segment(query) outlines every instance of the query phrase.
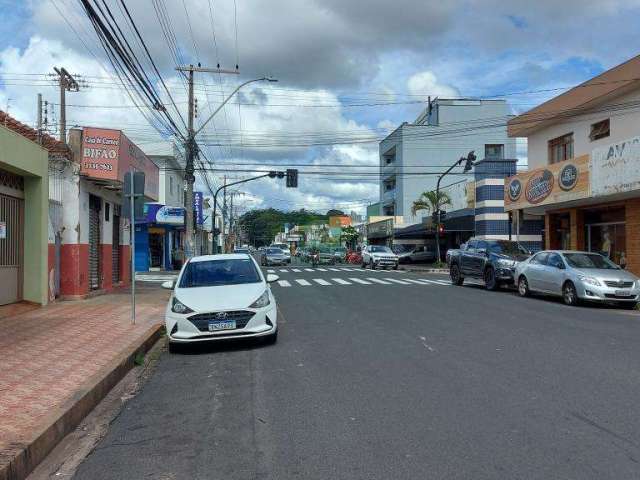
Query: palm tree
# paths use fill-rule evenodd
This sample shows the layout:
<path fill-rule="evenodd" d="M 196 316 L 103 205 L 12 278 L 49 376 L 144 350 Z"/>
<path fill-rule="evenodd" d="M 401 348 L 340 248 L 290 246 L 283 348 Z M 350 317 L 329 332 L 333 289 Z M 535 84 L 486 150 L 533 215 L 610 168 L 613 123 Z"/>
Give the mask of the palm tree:
<path fill-rule="evenodd" d="M 424 210 L 431 212 L 438 212 L 443 206 L 452 204 L 451 199 L 447 192 L 441 191 L 435 192 L 437 191 L 424 191 L 417 200 L 413 202 L 411 210 L 413 215 L 415 216 L 417 211 Z M 439 241 L 436 241 L 436 260 L 439 265 L 441 260 L 440 253 L 440 248 Z M 438 224 L 435 228 L 439 228 Z"/>
<path fill-rule="evenodd" d="M 413 215 L 415 216 L 417 211 L 424 210 L 431 212 L 436 212 L 445 205 L 451 205 L 451 199 L 447 192 L 441 191 L 437 193 L 434 191 L 424 191 L 416 201 L 414 201 L 411 210 Z"/>

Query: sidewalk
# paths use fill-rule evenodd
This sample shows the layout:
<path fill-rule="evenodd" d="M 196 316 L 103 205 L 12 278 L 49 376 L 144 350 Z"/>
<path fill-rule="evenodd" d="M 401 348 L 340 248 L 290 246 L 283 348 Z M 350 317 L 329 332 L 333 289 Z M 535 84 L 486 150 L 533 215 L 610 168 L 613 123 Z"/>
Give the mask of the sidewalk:
<path fill-rule="evenodd" d="M 130 298 L 128 290 L 81 301 L 62 302 L 45 307 L 22 311 L 0 319 L 0 439 L 0 480 L 24 478 L 67 433 L 71 431 L 132 366 L 135 355 L 150 348 L 159 336 L 166 304 L 169 293 L 154 286 L 139 285 L 137 292 L 137 324 L 132 326 L 130 316 Z"/>

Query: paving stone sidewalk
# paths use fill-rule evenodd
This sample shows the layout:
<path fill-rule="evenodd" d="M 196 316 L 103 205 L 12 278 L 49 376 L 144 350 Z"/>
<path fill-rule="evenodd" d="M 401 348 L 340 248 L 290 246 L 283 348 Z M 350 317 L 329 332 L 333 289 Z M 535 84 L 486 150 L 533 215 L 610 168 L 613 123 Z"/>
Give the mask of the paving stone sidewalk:
<path fill-rule="evenodd" d="M 51 412 L 61 405 L 68 405 L 86 389 L 87 383 L 94 381 L 127 351 L 140 345 L 163 321 L 164 310 L 169 293 L 155 286 L 138 286 L 136 325 L 132 325 L 130 317 L 130 296 L 126 290 L 81 301 L 60 302 L 41 308 L 24 311 L 0 319 L 0 422 L 0 479 L 3 470 L 39 431 L 43 430 L 51 420 Z"/>

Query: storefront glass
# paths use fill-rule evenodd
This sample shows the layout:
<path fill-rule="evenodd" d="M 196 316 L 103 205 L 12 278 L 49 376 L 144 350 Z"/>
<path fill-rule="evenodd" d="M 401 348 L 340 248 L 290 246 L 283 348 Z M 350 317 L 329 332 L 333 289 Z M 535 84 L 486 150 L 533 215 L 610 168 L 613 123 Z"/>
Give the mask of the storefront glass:
<path fill-rule="evenodd" d="M 625 207 L 616 207 L 606 209 L 587 211 L 585 213 L 586 244 L 588 251 L 597 252 L 608 258 L 617 264 L 622 266 L 626 266 L 626 235 L 624 219 L 625 217 Z"/>

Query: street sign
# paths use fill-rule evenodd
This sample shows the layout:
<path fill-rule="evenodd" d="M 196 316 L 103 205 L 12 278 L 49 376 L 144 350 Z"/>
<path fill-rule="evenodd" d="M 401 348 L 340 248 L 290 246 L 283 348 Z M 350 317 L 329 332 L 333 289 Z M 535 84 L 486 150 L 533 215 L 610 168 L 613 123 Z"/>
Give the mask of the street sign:
<path fill-rule="evenodd" d="M 123 189 L 125 200 L 122 206 L 122 213 L 125 218 L 132 219 L 131 210 L 131 192 L 133 186 L 134 206 L 134 218 L 142 218 L 144 215 L 144 197 L 143 199 L 145 184 L 145 173 L 136 171 L 137 172 L 125 172 Z M 132 174 L 133 176 L 133 183 L 132 180 Z"/>
<path fill-rule="evenodd" d="M 145 177 L 145 172 L 125 172 L 124 181 L 124 195 L 128 197 L 131 195 L 131 177 L 132 173 L 133 173 L 133 179 L 134 195 L 144 195 Z"/>
<path fill-rule="evenodd" d="M 204 223 L 203 210 L 203 192 L 199 192 L 195 191 L 193 195 L 193 208 L 195 213 L 194 216 L 197 225 L 201 225 Z"/>

